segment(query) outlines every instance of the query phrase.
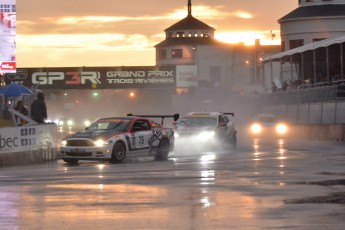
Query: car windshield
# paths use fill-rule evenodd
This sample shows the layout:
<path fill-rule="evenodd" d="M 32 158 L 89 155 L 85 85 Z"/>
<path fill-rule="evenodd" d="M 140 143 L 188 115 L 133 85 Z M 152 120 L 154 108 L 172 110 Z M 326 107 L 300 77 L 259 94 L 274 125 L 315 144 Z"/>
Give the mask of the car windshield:
<path fill-rule="evenodd" d="M 129 126 L 130 122 L 129 120 L 110 119 L 109 119 L 105 119 L 107 120 L 99 120 L 92 124 L 88 129 L 91 130 L 112 130 L 122 132 L 128 131 Z"/>
<path fill-rule="evenodd" d="M 217 121 L 216 118 L 208 117 L 183 117 L 178 123 L 179 126 L 215 126 L 217 125 Z"/>
<path fill-rule="evenodd" d="M 265 123 L 274 123 L 276 122 L 276 118 L 273 116 L 258 116 L 257 119 L 257 121 Z"/>

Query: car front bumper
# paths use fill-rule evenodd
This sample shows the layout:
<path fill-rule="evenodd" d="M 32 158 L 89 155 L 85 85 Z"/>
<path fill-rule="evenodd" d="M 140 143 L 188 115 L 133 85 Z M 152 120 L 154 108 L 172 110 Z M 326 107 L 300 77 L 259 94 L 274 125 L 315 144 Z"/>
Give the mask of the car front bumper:
<path fill-rule="evenodd" d="M 71 146 L 67 146 L 65 147 L 61 147 L 60 152 L 62 160 L 63 159 L 73 159 L 84 160 L 82 159 L 89 160 L 109 160 L 111 159 L 112 151 L 112 146 L 97 147 L 91 146 L 93 147 L 87 147 L 77 146 L 79 147 Z"/>

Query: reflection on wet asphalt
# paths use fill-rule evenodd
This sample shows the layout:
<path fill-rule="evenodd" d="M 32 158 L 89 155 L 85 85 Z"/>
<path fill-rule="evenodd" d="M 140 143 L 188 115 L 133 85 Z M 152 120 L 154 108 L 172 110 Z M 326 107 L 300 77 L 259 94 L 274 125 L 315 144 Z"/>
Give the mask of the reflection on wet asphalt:
<path fill-rule="evenodd" d="M 76 165 L 69 165 L 61 161 L 28 166 L 0 168 L 0 229 L 178 229 L 342 229 L 345 223 L 345 208 L 341 199 L 345 193 L 344 180 L 344 145 L 339 143 L 301 142 L 285 140 L 274 140 L 246 139 L 241 142 L 236 151 L 229 152 L 225 151 L 215 152 L 185 151 L 172 153 L 168 161 L 155 162 L 151 157 L 128 159 L 123 163 L 113 165 L 107 162 L 83 161 Z"/>

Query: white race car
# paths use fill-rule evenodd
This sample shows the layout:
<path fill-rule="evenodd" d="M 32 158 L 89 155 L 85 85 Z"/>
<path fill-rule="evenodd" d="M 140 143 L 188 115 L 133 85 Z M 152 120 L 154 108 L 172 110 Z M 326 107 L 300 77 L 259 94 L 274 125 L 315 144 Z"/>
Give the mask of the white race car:
<path fill-rule="evenodd" d="M 202 148 L 212 146 L 225 147 L 229 149 L 235 149 L 237 142 L 237 132 L 233 123 L 227 115 L 234 116 L 234 113 L 208 112 L 192 112 L 184 116 L 179 121 L 174 123 L 175 136 L 176 142 L 182 145 L 191 147 L 196 146 Z"/>
<path fill-rule="evenodd" d="M 178 114 L 172 115 L 136 116 L 135 116 L 131 115 L 120 117 L 101 118 L 84 130 L 67 137 L 62 141 L 61 150 L 61 158 L 68 163 L 76 163 L 80 160 L 108 160 L 112 162 L 121 162 L 127 157 L 145 155 L 151 155 L 157 160 L 164 160 L 168 158 L 168 153 L 174 149 L 174 131 L 170 128 L 165 128 L 160 124 L 145 117 L 156 117 L 160 118 L 173 117 L 176 121 L 178 118 Z"/>

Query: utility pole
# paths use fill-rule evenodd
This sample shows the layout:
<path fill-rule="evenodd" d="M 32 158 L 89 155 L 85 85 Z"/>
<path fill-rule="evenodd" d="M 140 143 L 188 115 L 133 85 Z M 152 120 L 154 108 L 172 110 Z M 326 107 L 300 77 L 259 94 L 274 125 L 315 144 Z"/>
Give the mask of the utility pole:
<path fill-rule="evenodd" d="M 254 56 L 254 84 L 256 85 L 258 81 L 258 49 L 260 45 L 260 40 L 258 39 L 255 40 Z"/>

